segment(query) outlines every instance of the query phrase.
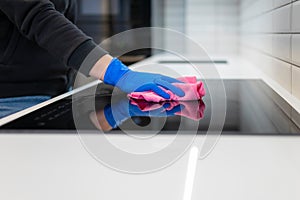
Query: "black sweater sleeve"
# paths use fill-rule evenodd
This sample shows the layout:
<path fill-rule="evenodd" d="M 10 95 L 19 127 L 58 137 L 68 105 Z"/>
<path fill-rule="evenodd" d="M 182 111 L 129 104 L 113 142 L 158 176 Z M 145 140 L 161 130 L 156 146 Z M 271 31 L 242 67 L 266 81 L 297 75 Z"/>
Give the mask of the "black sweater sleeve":
<path fill-rule="evenodd" d="M 94 63 L 101 57 L 107 53 L 107 52 L 94 43 L 91 38 L 87 36 L 61 13 L 56 10 L 54 4 L 48 0 L 0 0 L 0 8 L 3 13 L 5 13 L 12 23 L 14 23 L 22 35 L 35 42 L 41 47 L 45 49 L 50 53 L 60 59 L 64 64 L 78 69 L 86 57 L 93 49 L 97 56 L 93 56 L 93 62 L 89 62 L 91 66 L 85 68 L 89 69 L 84 69 L 83 73 L 87 74 Z"/>

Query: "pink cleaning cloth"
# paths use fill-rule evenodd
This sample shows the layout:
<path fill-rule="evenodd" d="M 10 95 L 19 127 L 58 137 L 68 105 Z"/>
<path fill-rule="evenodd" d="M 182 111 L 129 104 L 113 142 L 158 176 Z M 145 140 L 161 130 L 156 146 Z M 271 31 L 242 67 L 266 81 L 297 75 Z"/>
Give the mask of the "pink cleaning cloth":
<path fill-rule="evenodd" d="M 202 82 L 197 80 L 195 76 L 191 77 L 182 77 L 177 79 L 181 81 L 184 83 L 173 83 L 173 85 L 181 89 L 185 92 L 185 96 L 181 97 L 178 96 L 173 93 L 169 90 L 167 90 L 161 87 L 164 91 L 170 95 L 170 99 L 166 99 L 156 94 L 155 92 L 151 91 L 137 92 L 133 92 L 128 95 L 129 98 L 136 99 L 141 99 L 149 102 L 153 102 L 174 101 L 185 101 L 198 100 L 202 98 L 205 94 L 205 91 L 204 86 Z"/>
<path fill-rule="evenodd" d="M 178 112 L 174 113 L 177 115 L 186 117 L 193 120 L 197 121 L 203 118 L 205 109 L 205 105 L 203 101 L 199 100 L 200 101 L 184 101 L 178 102 L 180 101 L 174 101 L 168 102 L 169 106 L 168 108 L 165 108 L 166 111 L 171 110 L 174 108 L 179 105 L 183 105 L 184 106 L 182 110 Z M 146 111 L 150 111 L 158 109 L 162 107 L 166 102 L 157 103 L 149 102 L 142 100 L 131 99 L 130 102 L 132 104 L 138 106 L 139 109 L 146 112 Z"/>

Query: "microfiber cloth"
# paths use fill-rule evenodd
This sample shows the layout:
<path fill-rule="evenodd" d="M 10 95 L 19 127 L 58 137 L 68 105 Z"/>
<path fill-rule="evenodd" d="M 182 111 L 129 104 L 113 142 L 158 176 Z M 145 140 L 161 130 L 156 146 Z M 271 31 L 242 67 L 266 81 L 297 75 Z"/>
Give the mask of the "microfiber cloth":
<path fill-rule="evenodd" d="M 181 89 L 185 92 L 185 96 L 181 97 L 180 97 L 176 95 L 170 91 L 161 87 L 164 91 L 170 95 L 170 99 L 166 99 L 156 94 L 155 92 L 151 91 L 137 92 L 133 92 L 128 95 L 129 98 L 133 99 L 137 99 L 144 100 L 149 102 L 153 102 L 174 101 L 187 101 L 198 100 L 202 98 L 205 94 L 205 90 L 204 87 L 203 82 L 197 80 L 195 76 L 191 76 L 193 77 L 182 77 L 177 79 L 181 81 L 184 83 L 173 83 L 173 85 Z"/>
<path fill-rule="evenodd" d="M 188 118 L 197 121 L 203 118 L 205 109 L 205 105 L 203 101 L 202 100 L 196 101 L 180 101 L 182 102 L 177 101 L 165 102 L 158 103 L 148 102 L 143 100 L 131 99 L 130 102 L 132 104 L 138 106 L 139 109 L 146 112 L 146 111 L 150 111 L 158 109 L 164 106 L 164 104 L 168 104 L 169 106 L 164 110 L 168 111 L 171 110 L 177 106 L 180 105 L 184 108 L 180 111 L 175 113 L 175 115 L 187 117 Z"/>

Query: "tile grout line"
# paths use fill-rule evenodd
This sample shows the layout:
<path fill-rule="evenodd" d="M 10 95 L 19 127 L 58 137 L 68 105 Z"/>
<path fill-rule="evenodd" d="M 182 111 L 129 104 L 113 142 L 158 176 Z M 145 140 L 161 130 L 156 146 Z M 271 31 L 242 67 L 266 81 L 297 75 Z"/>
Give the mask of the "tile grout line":
<path fill-rule="evenodd" d="M 291 5 L 295 2 L 291 2 L 284 4 L 273 8 L 262 12 L 263 13 L 258 14 L 254 16 L 252 16 L 241 21 L 245 22 L 250 21 L 254 19 L 262 16 L 266 14 L 271 13 L 274 11 L 289 5 Z"/>
<path fill-rule="evenodd" d="M 271 58 L 274 58 L 287 64 L 293 65 L 294 66 L 298 68 L 300 68 L 300 65 L 289 61 L 283 59 L 276 56 L 270 54 L 257 48 L 249 46 L 250 45 L 244 44 L 243 45 L 243 46 L 249 49 L 255 50 L 255 51 L 259 53 L 267 56 Z"/>

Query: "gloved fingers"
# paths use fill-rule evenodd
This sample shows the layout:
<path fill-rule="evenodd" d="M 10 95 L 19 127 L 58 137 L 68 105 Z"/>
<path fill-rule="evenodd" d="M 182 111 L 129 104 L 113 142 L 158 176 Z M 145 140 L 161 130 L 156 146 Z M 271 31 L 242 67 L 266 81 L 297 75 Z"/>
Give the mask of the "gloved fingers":
<path fill-rule="evenodd" d="M 154 84 L 152 88 L 151 89 L 151 90 L 160 96 L 166 99 L 170 99 L 170 95 L 163 90 L 161 88 Z"/>
<path fill-rule="evenodd" d="M 178 96 L 183 97 L 185 95 L 184 91 L 168 82 L 160 79 L 156 80 L 155 79 L 155 83 L 160 86 L 171 91 Z"/>
<path fill-rule="evenodd" d="M 135 90 L 135 91 L 139 92 L 152 90 L 154 92 L 160 96 L 166 99 L 170 99 L 170 95 L 168 94 L 154 83 L 148 83 L 150 84 L 146 84 L 142 86 Z"/>
<path fill-rule="evenodd" d="M 181 81 L 171 77 L 166 76 L 162 76 L 161 79 L 170 83 L 185 83 Z"/>

